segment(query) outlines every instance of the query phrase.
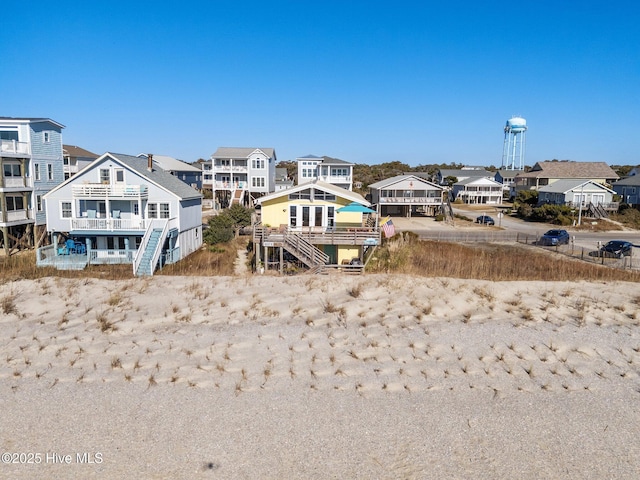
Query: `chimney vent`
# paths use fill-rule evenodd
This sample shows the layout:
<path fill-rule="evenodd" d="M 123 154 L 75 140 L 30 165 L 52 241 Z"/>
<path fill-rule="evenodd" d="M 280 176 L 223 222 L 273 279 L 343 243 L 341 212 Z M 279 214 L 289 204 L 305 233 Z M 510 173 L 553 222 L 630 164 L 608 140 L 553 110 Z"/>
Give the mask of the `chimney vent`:
<path fill-rule="evenodd" d="M 147 168 L 150 173 L 153 169 L 153 154 L 147 154 L 148 160 L 148 164 Z"/>

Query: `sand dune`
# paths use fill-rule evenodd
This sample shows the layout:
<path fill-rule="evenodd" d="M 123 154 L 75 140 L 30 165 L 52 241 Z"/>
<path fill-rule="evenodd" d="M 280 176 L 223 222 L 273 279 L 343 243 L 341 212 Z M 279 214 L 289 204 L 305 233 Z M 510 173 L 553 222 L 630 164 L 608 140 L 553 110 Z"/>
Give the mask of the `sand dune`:
<path fill-rule="evenodd" d="M 0 285 L 0 397 L 4 409 L 0 422 L 0 451 L 41 454 L 40 464 L 0 464 L 0 477 L 153 478 L 637 478 L 640 473 L 639 422 L 640 377 L 640 285 L 623 283 L 492 282 L 390 275 L 320 277 L 158 277 L 125 281 L 46 279 Z M 100 453 L 100 463 L 78 464 L 76 453 Z M 55 453 L 74 456 L 72 465 L 44 461 Z"/>

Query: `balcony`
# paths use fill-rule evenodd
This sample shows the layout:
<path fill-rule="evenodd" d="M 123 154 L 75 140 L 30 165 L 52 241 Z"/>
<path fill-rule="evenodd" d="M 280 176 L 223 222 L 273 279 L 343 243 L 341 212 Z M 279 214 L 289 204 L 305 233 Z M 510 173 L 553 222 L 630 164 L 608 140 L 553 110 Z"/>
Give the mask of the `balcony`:
<path fill-rule="evenodd" d="M 128 219 L 112 218 L 71 218 L 68 231 L 103 231 L 107 232 L 120 231 L 137 231 L 144 232 L 147 228 L 152 220 L 153 219 L 132 218 Z"/>
<path fill-rule="evenodd" d="M 322 181 L 333 184 L 347 184 L 351 183 L 352 176 L 348 175 L 318 175 L 317 178 Z"/>
<path fill-rule="evenodd" d="M 148 187 L 145 185 L 121 185 L 99 184 L 81 184 L 72 186 L 72 193 L 75 198 L 94 199 L 102 199 L 106 198 L 121 199 L 143 199 L 148 197 Z"/>
<path fill-rule="evenodd" d="M 29 146 L 27 142 L 20 142 L 13 140 L 0 140 L 0 155 L 4 156 L 5 154 L 14 155 L 19 155 L 23 156 L 26 155 L 30 155 Z"/>
<path fill-rule="evenodd" d="M 247 165 L 221 165 L 215 164 L 212 168 L 212 172 L 217 173 L 227 173 L 231 172 L 238 173 L 247 173 L 248 171 Z"/>
<path fill-rule="evenodd" d="M 380 204 L 427 204 L 438 205 L 442 203 L 442 199 L 440 196 L 436 197 L 418 196 L 400 196 L 398 197 L 382 197 L 378 200 Z"/>
<path fill-rule="evenodd" d="M 228 181 L 216 181 L 211 184 L 218 190 L 244 190 L 249 188 L 247 181 L 230 182 Z"/>
<path fill-rule="evenodd" d="M 0 185 L 1 188 L 10 189 L 33 189 L 33 183 L 30 177 L 4 177 L 3 181 Z"/>
<path fill-rule="evenodd" d="M 4 212 L 0 210 L 0 223 L 4 223 L 19 222 L 29 220 L 33 221 L 33 214 L 31 209 L 23 209 L 21 210 L 16 210 Z M 29 221 L 24 223 L 30 223 Z"/>

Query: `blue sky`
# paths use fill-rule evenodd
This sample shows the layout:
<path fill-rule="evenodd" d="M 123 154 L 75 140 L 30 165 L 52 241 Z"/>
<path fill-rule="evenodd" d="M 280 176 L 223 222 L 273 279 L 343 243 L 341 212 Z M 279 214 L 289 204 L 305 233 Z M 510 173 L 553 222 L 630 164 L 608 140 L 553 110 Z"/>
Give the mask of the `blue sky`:
<path fill-rule="evenodd" d="M 0 116 L 49 117 L 65 125 L 63 140 L 100 154 L 109 151 L 133 154 L 148 152 L 173 156 L 189 161 L 208 157 L 220 146 L 275 147 L 279 161 L 309 154 L 326 155 L 358 163 L 378 163 L 397 160 L 411 164 L 453 162 L 474 165 L 501 165 L 504 122 L 514 114 L 528 120 L 526 164 L 552 158 L 625 164 L 640 164 L 640 1 L 494 1 L 455 2 L 312 1 L 158 2 L 29 2 L 29 9 L 19 1 L 4 7 L 0 41 Z"/>

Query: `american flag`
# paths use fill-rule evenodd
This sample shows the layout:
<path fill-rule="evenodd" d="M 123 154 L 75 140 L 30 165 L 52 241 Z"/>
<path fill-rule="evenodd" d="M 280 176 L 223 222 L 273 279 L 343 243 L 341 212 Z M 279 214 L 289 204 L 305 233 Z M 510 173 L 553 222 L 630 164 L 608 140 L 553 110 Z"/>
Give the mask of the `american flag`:
<path fill-rule="evenodd" d="M 385 238 L 389 238 L 395 235 L 395 227 L 390 217 L 387 217 L 383 222 L 381 226 L 385 236 Z"/>

